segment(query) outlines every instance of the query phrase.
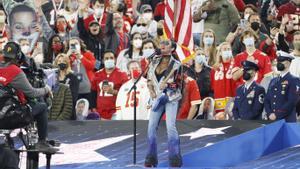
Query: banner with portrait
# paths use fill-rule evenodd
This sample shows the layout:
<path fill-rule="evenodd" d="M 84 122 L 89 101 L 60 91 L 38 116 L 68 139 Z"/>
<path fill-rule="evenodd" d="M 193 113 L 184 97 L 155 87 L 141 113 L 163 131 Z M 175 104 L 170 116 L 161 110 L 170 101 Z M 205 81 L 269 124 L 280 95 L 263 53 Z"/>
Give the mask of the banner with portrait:
<path fill-rule="evenodd" d="M 30 50 L 31 52 L 34 48 L 36 43 L 39 37 L 39 33 L 37 27 L 38 21 L 38 17 L 36 11 L 35 12 L 34 0 L 2 0 L 4 9 L 5 10 L 7 15 L 8 27 L 7 32 L 10 38 L 10 40 L 14 41 L 19 44 L 21 40 L 28 40 L 28 41 L 30 45 Z"/>

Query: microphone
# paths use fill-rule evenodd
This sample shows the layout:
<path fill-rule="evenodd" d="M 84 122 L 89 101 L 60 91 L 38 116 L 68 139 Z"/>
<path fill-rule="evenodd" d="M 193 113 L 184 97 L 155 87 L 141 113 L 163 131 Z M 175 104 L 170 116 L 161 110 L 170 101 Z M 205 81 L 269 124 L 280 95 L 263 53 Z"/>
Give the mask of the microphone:
<path fill-rule="evenodd" d="M 154 53 L 147 57 L 147 59 L 151 60 L 155 58 L 155 56 L 157 56 L 161 55 L 161 50 L 160 49 L 156 49 L 154 52 Z"/>

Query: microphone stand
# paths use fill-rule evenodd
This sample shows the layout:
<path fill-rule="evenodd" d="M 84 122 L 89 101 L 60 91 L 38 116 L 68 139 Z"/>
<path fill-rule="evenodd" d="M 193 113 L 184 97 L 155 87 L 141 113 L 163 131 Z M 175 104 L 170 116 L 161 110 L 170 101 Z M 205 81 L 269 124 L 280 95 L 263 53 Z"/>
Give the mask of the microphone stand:
<path fill-rule="evenodd" d="M 153 54 L 148 57 L 150 61 L 149 62 L 149 63 L 146 68 L 144 72 L 143 71 L 135 81 L 133 85 L 129 91 L 128 94 L 130 94 L 133 89 L 134 93 L 134 123 L 133 127 L 134 129 L 133 134 L 134 132 L 133 149 L 133 165 L 136 166 L 136 121 L 137 123 L 136 115 L 137 117 L 136 112 L 137 114 L 136 110 L 137 106 L 136 100 L 136 96 L 137 84 L 140 80 L 145 74 L 147 72 L 148 72 L 150 65 L 153 61 L 154 60 L 154 56 L 158 53 L 156 52 L 153 53 Z"/>

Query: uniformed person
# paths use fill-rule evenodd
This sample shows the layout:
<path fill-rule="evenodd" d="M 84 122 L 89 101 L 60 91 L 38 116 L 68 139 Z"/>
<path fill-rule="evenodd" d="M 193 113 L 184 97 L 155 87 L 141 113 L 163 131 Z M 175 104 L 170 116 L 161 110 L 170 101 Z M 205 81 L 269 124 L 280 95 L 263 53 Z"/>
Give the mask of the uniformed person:
<path fill-rule="evenodd" d="M 269 120 L 277 120 L 284 119 L 288 122 L 296 122 L 296 104 L 298 99 L 299 87 L 299 79 L 292 75 L 289 71 L 290 66 L 291 62 L 294 58 L 294 57 L 287 53 L 281 51 L 276 54 L 278 55 L 277 62 L 277 69 L 280 73 L 279 76 L 272 79 L 268 88 L 265 100 L 265 110 L 267 114 Z"/>
<path fill-rule="evenodd" d="M 239 87 L 238 87 L 236 92 L 237 94 L 234 101 L 233 113 L 234 119 L 249 120 L 258 120 L 262 118 L 262 113 L 264 106 L 263 104 L 264 102 L 265 91 L 264 88 L 255 82 L 255 78 L 256 74 L 259 69 L 258 65 L 253 62 L 249 61 L 244 61 L 243 63 L 242 61 L 243 71 L 243 78 L 245 81 L 245 83 Z"/>

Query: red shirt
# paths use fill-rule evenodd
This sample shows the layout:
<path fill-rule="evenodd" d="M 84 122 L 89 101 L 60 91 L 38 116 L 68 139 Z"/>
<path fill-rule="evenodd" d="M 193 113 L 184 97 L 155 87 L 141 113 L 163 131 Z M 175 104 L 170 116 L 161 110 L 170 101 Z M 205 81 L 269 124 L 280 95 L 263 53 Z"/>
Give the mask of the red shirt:
<path fill-rule="evenodd" d="M 218 69 L 214 70 L 211 71 L 211 87 L 214 92 L 215 104 L 215 108 L 216 112 L 219 112 L 224 111 L 226 105 L 229 99 L 235 96 L 235 82 L 232 78 L 232 74 L 234 66 L 234 60 L 233 60 L 229 63 L 222 63 L 220 67 Z"/>
<path fill-rule="evenodd" d="M 253 54 L 253 56 L 255 60 L 257 65 L 258 65 L 259 69 L 257 73 L 256 82 L 259 83 L 261 82 L 265 75 L 269 74 L 272 72 L 271 63 L 269 57 L 265 54 L 259 50 L 256 50 Z M 235 63 L 233 72 L 234 72 L 238 69 L 235 68 L 242 68 L 242 62 L 246 60 L 247 60 L 248 55 L 249 54 L 245 51 L 235 56 L 234 61 Z M 236 81 L 236 87 L 238 87 L 240 85 L 244 84 L 242 77 L 240 79 Z"/>
<path fill-rule="evenodd" d="M 109 75 L 106 73 L 105 69 L 102 69 L 95 73 L 95 77 L 92 82 L 92 90 L 96 91 L 97 93 L 97 110 L 101 118 L 107 119 L 111 119 L 112 115 L 116 112 L 116 108 L 115 104 L 117 96 L 106 93 L 102 90 L 103 85 L 103 81 L 106 80 L 108 81 L 109 85 L 113 86 L 114 91 L 115 90 L 119 90 L 122 85 L 127 81 L 128 81 L 128 78 L 125 72 L 121 72 L 118 68 L 115 68 L 113 72 Z"/>
<path fill-rule="evenodd" d="M 80 53 L 84 56 L 81 59 L 81 61 L 86 71 L 88 77 L 89 79 L 91 83 L 94 78 L 94 76 L 95 72 L 94 72 L 96 60 L 93 53 L 89 51 L 85 51 L 87 52 L 82 53 L 84 52 Z M 71 61 L 71 66 L 73 62 L 76 58 L 77 57 L 73 55 L 73 57 L 72 55 L 70 59 Z"/>
<path fill-rule="evenodd" d="M 183 101 L 181 105 L 180 106 L 179 113 L 177 117 L 177 119 L 187 119 L 191 106 L 196 105 L 201 103 L 201 101 L 200 92 L 196 81 L 193 79 L 189 77 L 187 77 L 186 81 L 188 81 L 185 85 L 183 97 Z"/>

